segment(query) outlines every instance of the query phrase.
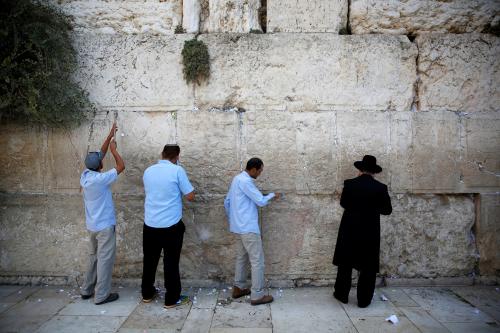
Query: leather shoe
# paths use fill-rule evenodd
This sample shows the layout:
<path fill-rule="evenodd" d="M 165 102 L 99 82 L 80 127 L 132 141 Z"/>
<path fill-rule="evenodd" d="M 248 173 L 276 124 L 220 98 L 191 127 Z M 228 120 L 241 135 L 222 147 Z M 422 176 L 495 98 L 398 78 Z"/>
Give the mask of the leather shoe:
<path fill-rule="evenodd" d="M 334 298 L 335 298 L 341 302 L 345 304 L 349 303 L 348 302 L 348 298 L 344 298 L 340 297 L 334 292 L 333 294 Z"/>
<path fill-rule="evenodd" d="M 116 293 L 110 293 L 108 297 L 104 300 L 100 302 L 94 304 L 99 305 L 100 305 L 111 302 L 116 301 L 119 297 L 120 296 Z"/>
<path fill-rule="evenodd" d="M 251 305 L 257 305 L 271 303 L 273 301 L 273 297 L 270 295 L 266 295 L 261 298 L 256 300 L 251 300 Z"/>
<path fill-rule="evenodd" d="M 240 289 L 239 287 L 233 286 L 232 297 L 235 299 L 248 295 L 250 295 L 251 292 L 250 289 L 244 288 L 246 289 Z"/>

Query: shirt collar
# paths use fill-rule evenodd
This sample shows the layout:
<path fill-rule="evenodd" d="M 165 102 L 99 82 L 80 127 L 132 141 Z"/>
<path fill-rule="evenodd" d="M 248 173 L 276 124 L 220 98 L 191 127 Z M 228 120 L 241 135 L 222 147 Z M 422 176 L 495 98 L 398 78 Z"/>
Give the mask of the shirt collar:
<path fill-rule="evenodd" d="M 254 180 L 246 171 L 242 171 L 242 175 L 243 173 L 244 175 L 245 176 L 253 181 Z"/>
<path fill-rule="evenodd" d="M 158 163 L 161 164 L 173 164 L 171 161 L 162 159 L 163 160 L 159 160 Z"/>

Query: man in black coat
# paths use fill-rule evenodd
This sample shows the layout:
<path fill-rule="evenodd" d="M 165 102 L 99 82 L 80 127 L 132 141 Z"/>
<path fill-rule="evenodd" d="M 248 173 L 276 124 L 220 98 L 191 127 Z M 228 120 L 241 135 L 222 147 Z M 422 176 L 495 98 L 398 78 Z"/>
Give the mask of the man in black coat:
<path fill-rule="evenodd" d="M 360 171 L 359 176 L 353 179 L 345 180 L 340 203 L 345 210 L 343 214 L 340 226 L 333 260 L 333 264 L 338 266 L 337 276 L 334 288 L 334 297 L 344 303 L 348 303 L 348 297 L 351 286 L 351 277 L 353 268 L 360 272 L 357 287 L 358 306 L 363 308 L 368 306 L 371 302 L 375 287 L 376 275 L 379 270 L 380 230 L 380 214 L 385 215 L 391 214 L 392 208 L 386 185 L 374 179 L 373 175 L 381 172 L 382 168 L 376 164 L 376 158 L 366 154 L 361 161 L 355 161 L 354 166 Z"/>

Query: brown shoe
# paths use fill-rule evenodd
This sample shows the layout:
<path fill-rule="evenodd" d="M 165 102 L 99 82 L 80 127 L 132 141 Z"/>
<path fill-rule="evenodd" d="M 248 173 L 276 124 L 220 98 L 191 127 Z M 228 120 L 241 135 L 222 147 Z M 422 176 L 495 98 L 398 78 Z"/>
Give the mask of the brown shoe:
<path fill-rule="evenodd" d="M 235 299 L 248 295 L 250 295 L 251 292 L 250 289 L 244 288 L 246 289 L 240 289 L 239 287 L 233 286 L 232 297 Z"/>
<path fill-rule="evenodd" d="M 257 305 L 271 303 L 273 301 L 273 297 L 270 295 L 266 295 L 261 298 L 256 300 L 251 300 L 251 305 Z"/>

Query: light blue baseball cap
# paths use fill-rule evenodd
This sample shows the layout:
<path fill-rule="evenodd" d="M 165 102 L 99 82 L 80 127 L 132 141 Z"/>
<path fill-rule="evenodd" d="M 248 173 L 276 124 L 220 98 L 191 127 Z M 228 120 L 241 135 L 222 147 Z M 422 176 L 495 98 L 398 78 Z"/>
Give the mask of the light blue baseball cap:
<path fill-rule="evenodd" d="M 89 152 L 86 157 L 85 160 L 85 166 L 89 169 L 94 170 L 98 170 L 102 160 L 102 154 L 99 150 L 98 152 Z"/>

